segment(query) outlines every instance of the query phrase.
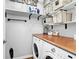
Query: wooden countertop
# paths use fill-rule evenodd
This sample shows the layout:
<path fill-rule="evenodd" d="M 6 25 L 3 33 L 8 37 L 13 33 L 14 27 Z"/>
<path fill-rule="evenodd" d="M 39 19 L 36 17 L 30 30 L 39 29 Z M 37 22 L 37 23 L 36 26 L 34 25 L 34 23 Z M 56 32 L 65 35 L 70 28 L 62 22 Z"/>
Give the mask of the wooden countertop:
<path fill-rule="evenodd" d="M 49 42 L 49 43 L 54 45 L 67 51 L 76 55 L 76 41 L 72 38 L 60 36 L 49 35 L 41 34 L 34 34 L 34 36 L 39 38 L 47 42 Z"/>

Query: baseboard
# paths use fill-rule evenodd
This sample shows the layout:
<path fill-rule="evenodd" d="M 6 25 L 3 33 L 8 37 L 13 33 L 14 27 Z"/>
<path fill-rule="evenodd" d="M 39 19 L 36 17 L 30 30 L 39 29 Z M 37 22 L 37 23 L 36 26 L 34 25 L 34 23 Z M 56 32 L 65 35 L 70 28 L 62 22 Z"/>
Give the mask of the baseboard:
<path fill-rule="evenodd" d="M 33 57 L 33 55 L 25 55 L 27 56 L 16 57 L 12 59 L 21 59 L 26 58 Z"/>

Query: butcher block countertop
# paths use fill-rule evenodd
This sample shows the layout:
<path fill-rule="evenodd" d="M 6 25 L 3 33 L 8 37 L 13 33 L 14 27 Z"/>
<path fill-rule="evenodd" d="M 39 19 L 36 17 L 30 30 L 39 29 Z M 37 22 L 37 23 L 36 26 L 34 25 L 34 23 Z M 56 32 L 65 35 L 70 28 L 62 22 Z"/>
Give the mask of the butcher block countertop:
<path fill-rule="evenodd" d="M 76 42 L 73 38 L 61 36 L 50 35 L 40 34 L 34 34 L 34 36 L 45 41 L 58 47 L 71 53 L 76 55 Z"/>

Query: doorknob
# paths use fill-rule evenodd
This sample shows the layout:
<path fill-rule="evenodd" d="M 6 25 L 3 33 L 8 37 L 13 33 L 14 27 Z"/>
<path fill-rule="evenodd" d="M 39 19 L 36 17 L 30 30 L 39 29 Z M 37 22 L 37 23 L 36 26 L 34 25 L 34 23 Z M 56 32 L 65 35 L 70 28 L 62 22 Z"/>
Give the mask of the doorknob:
<path fill-rule="evenodd" d="M 3 44 L 4 44 L 8 41 L 5 40 L 3 40 Z"/>

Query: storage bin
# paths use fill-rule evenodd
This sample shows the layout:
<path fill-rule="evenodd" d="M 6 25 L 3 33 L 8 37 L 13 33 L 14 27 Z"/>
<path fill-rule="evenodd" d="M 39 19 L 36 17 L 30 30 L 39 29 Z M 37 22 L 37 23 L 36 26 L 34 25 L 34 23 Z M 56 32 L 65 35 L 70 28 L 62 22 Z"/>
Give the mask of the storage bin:
<path fill-rule="evenodd" d="M 66 21 L 63 22 L 73 21 L 72 20 L 72 13 L 67 13 L 67 16 L 65 17 L 67 17 Z"/>
<path fill-rule="evenodd" d="M 53 10 L 53 4 L 51 3 L 45 6 L 44 7 L 44 14 L 51 14 L 52 16 Z"/>
<path fill-rule="evenodd" d="M 67 13 L 67 11 L 65 11 L 61 10 L 57 12 L 53 17 L 53 22 L 56 23 L 60 23 L 67 22 L 72 20 L 72 14 L 71 13 Z"/>
<path fill-rule="evenodd" d="M 72 21 L 76 21 L 76 9 L 75 7 L 72 11 Z"/>
<path fill-rule="evenodd" d="M 48 18 L 46 18 L 46 23 L 52 23 L 53 21 L 53 16 L 52 18 L 50 17 Z"/>
<path fill-rule="evenodd" d="M 66 20 L 66 11 L 58 11 L 53 17 L 53 22 L 56 23 L 62 23 L 64 19 L 65 22 Z"/>
<path fill-rule="evenodd" d="M 56 10 L 61 7 L 73 1 L 71 0 L 57 0 L 53 2 L 53 10 Z"/>

